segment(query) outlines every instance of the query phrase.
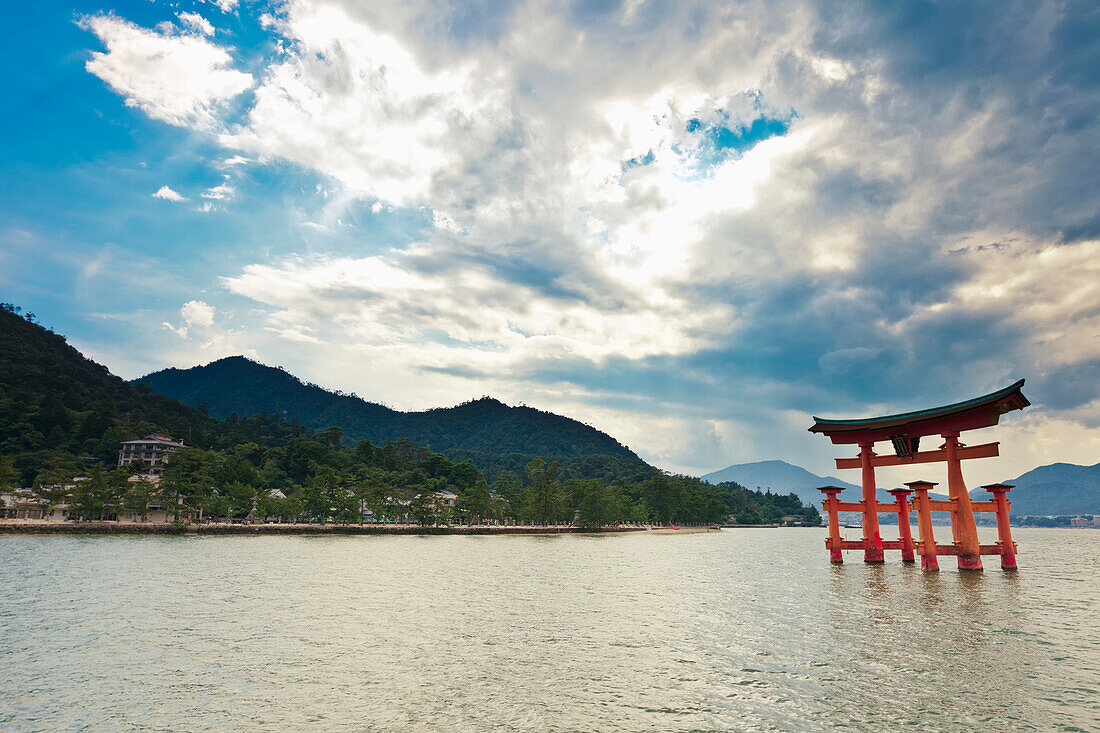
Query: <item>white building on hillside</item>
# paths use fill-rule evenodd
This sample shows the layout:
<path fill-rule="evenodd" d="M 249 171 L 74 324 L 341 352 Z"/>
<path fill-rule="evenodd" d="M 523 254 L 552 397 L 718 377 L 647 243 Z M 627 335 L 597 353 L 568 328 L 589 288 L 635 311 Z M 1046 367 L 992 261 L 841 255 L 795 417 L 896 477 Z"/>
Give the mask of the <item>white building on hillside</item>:
<path fill-rule="evenodd" d="M 155 433 L 138 440 L 123 442 L 119 451 L 118 466 L 122 467 L 138 461 L 144 461 L 149 468 L 149 473 L 153 475 L 159 475 L 163 469 L 164 463 L 168 455 L 183 447 L 182 442 L 175 442 L 170 435 Z"/>

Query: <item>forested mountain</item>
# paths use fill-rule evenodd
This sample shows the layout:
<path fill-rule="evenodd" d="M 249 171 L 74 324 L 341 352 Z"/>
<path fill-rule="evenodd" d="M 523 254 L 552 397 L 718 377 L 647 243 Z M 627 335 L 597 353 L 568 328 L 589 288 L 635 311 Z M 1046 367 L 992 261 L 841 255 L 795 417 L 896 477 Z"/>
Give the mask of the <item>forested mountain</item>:
<path fill-rule="evenodd" d="M 452 436 L 453 446 L 461 429 L 476 436 L 470 444 L 485 448 L 497 433 L 526 430 L 543 432 L 528 439 L 516 434 L 508 445 L 547 452 L 542 458 L 523 453 L 466 452 L 452 460 L 404 437 L 378 445 L 364 439 L 349 445 L 333 412 L 319 421 L 326 429 L 316 432 L 278 414 L 220 418 L 116 377 L 11 305 L 0 303 L 0 492 L 26 486 L 46 506 L 68 505 L 71 517 L 108 518 L 130 512 L 139 515 L 158 502 L 182 522 L 210 516 L 238 518 L 250 513 L 299 521 L 363 521 L 365 507 L 377 518 L 403 516 L 422 523 L 507 519 L 535 522 L 579 522 L 591 528 L 624 521 L 717 522 L 732 514 L 744 522 L 774 521 L 783 515 L 805 513 L 807 521 L 817 521 L 817 511 L 801 507 L 795 497 L 760 494 L 731 483 L 713 487 L 692 478 L 658 473 L 608 436 L 567 418 L 483 400 L 450 409 L 415 413 L 411 424 L 426 432 L 435 418 L 441 426 L 431 435 Z M 141 464 L 116 469 L 118 443 L 154 432 L 167 432 L 188 446 L 170 457 L 158 484 L 142 478 Z M 338 403 L 366 404 L 354 397 L 334 395 L 301 383 L 279 371 L 251 365 Z M 444 490 L 456 493 L 454 507 L 441 508 L 434 497 Z M 493 467 L 489 482 L 471 459 L 475 457 Z M 606 454 L 581 454 L 586 450 L 608 450 Z"/>
<path fill-rule="evenodd" d="M 65 341 L 64 337 L 37 324 L 32 314 L 22 315 L 16 306 L 0 302 L 0 453 L 13 463 L 20 484 L 29 485 L 44 466 L 64 466 L 75 470 L 81 457 L 94 458 L 109 466 L 115 464 L 120 442 L 158 431 L 167 432 L 189 445 L 220 450 L 246 441 L 271 446 L 308 431 L 291 423 L 260 418 L 249 420 L 221 421 L 145 387 L 129 383 L 84 356 Z"/>
<path fill-rule="evenodd" d="M 334 392 L 302 381 L 282 369 L 266 366 L 238 355 L 188 369 L 167 369 L 142 377 L 136 382 L 192 406 L 203 406 L 215 417 L 223 418 L 235 413 L 243 417 L 263 413 L 294 419 L 308 427 L 319 430 L 338 424 L 349 441 L 365 439 L 378 444 L 404 437 L 450 457 L 470 458 L 493 474 L 525 464 L 534 456 L 567 460 L 587 456 L 610 456 L 616 476 L 623 467 L 640 475 L 652 470 L 637 455 L 608 435 L 576 420 L 527 407 L 512 407 L 487 397 L 448 408 L 438 408 L 420 412 L 401 412 L 351 395 Z M 515 453 L 515 460 L 501 461 L 501 456 Z M 588 478 L 598 474 L 600 470 L 581 472 Z"/>
<path fill-rule="evenodd" d="M 563 479 L 576 479 L 589 478 L 610 481 L 622 480 L 633 481 L 642 481 L 661 472 L 638 458 L 627 458 L 604 455 L 583 455 L 570 457 L 559 457 L 554 459 L 559 465 Z M 521 475 L 525 467 L 532 459 L 531 455 L 516 453 L 495 453 L 459 450 L 452 450 L 445 454 L 454 461 L 469 460 L 479 467 L 491 482 L 503 476 Z"/>

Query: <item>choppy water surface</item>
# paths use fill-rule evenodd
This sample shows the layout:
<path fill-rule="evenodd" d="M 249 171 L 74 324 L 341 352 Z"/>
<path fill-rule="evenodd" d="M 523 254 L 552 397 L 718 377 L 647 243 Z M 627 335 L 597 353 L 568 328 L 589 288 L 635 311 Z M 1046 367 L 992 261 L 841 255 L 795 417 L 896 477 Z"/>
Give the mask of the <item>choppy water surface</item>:
<path fill-rule="evenodd" d="M 852 552 L 843 568 L 828 565 L 821 531 L 793 529 L 682 535 L 511 537 L 277 537 L 191 538 L 0 536 L 0 730 L 333 730 L 392 729 L 481 730 L 900 729 L 944 730 L 1097 729 L 1100 718 L 1100 531 L 1018 530 L 1020 573 L 1004 574 L 992 557 L 981 575 L 958 574 L 952 558 L 941 558 L 943 573 L 925 574 L 892 558 L 886 566 L 865 567 Z"/>

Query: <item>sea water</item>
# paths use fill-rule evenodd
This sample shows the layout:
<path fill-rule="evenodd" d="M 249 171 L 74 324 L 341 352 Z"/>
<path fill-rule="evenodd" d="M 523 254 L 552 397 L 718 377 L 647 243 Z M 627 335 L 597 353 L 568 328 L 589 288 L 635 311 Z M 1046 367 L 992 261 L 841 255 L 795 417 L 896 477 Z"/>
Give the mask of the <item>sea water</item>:
<path fill-rule="evenodd" d="M 866 566 L 851 552 L 843 566 L 829 566 L 821 529 L 736 529 L 702 534 L 637 534 L 606 536 L 174 537 L 0 535 L 0 730 L 197 730 L 577 730 L 1087 730 L 1100 728 L 1100 531 L 1017 529 L 1020 571 L 1003 573 L 996 557 L 985 557 L 985 573 L 958 573 L 953 557 L 941 557 L 941 573 L 925 573 L 889 552 L 886 565 Z"/>

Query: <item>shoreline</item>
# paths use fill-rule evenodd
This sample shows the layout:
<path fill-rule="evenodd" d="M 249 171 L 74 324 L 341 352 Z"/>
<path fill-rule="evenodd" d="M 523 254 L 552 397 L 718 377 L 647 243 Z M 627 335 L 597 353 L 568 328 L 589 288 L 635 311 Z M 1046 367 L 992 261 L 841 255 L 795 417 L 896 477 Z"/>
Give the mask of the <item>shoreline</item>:
<path fill-rule="evenodd" d="M 344 536 L 361 535 L 497 535 L 532 536 L 566 534 L 619 534 L 643 532 L 654 534 L 682 534 L 721 531 L 718 527 L 689 527 L 633 526 L 605 527 L 597 530 L 565 525 L 543 526 L 462 525 L 436 526 L 377 524 L 356 525 L 271 523 L 267 524 L 188 524 L 184 525 L 105 521 L 101 522 L 63 522 L 36 520 L 22 521 L 0 520 L 0 534 L 69 534 L 199 536 L 258 535 Z"/>

